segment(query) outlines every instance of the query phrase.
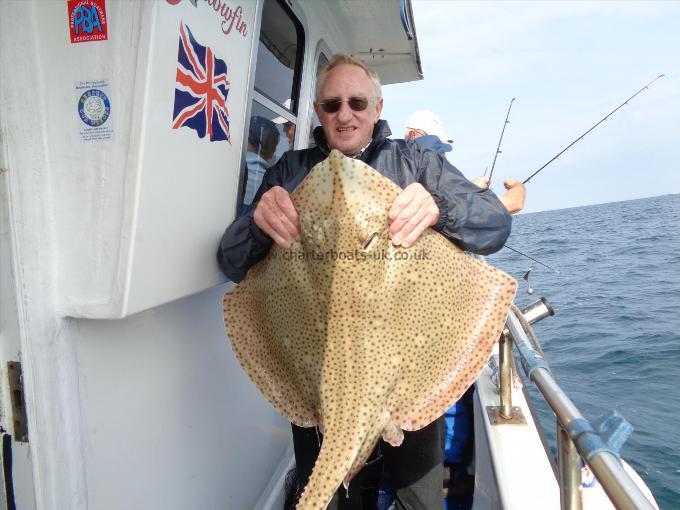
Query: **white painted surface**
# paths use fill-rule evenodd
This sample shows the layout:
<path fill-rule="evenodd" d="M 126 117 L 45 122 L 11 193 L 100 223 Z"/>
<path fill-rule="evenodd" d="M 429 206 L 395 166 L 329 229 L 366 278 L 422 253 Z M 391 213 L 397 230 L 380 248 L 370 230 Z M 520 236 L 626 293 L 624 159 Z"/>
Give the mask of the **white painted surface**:
<path fill-rule="evenodd" d="M 602 486 L 592 474 L 588 472 L 587 479 L 585 476 L 583 480 L 589 482 L 583 486 L 582 491 L 583 509 L 588 510 L 594 509 L 601 510 L 615 510 L 615 507 L 605 492 Z M 622 464 L 625 471 L 631 478 L 635 484 L 641 491 L 655 509 L 659 508 L 651 492 L 643 480 L 625 460 L 621 460 Z"/>
<path fill-rule="evenodd" d="M 506 510 L 513 509 L 560 510 L 559 487 L 543 445 L 522 388 L 522 381 L 515 376 L 512 394 L 512 404 L 521 408 L 527 423 L 522 425 L 491 425 L 485 406 L 500 406 L 499 392 L 491 379 L 492 369 L 486 365 L 476 383 L 474 405 L 475 435 L 475 489 L 473 510 Z M 609 510 L 615 508 L 598 482 L 592 474 L 585 476 L 581 491 L 584 510 Z M 626 462 L 622 461 L 626 471 L 647 498 L 656 506 L 653 496 L 641 478 Z"/>
<path fill-rule="evenodd" d="M 241 509 L 277 507 L 281 500 L 281 480 L 291 460 L 289 424 L 266 402 L 235 361 L 222 325 L 221 297 L 227 288 L 214 260 L 218 239 L 233 216 L 244 125 L 253 31 L 246 39 L 224 38 L 218 17 L 205 1 L 171 4 L 163 0 L 143 2 L 106 2 L 109 40 L 76 44 L 69 43 L 67 2 L 3 0 L 0 4 L 0 148 L 4 205 L 0 249 L 0 360 L 22 361 L 31 443 L 15 447 L 15 487 L 19 509 Z M 201 140 L 190 128 L 171 129 L 180 19 L 186 21 L 199 43 L 209 46 L 228 64 L 231 83 L 228 103 L 233 124 L 232 143 Z M 368 41 L 352 40 L 328 18 L 328 6 L 316 2 L 292 3 L 306 29 L 306 54 L 299 115 L 302 123 L 311 115 L 311 74 L 318 42 L 332 32 L 328 48 L 350 52 Z M 82 143 L 76 82 L 106 80 L 111 99 L 111 137 L 99 142 Z M 242 0 L 242 17 L 252 29 L 257 2 Z M 0 397 L 6 407 L 6 385 L 3 381 Z M 397 0 L 380 4 L 398 6 Z"/>
<path fill-rule="evenodd" d="M 310 26 L 321 28 L 310 40 L 313 42 L 323 38 L 334 51 L 351 53 L 365 60 L 378 73 L 383 84 L 399 83 L 417 80 L 423 78 L 418 55 L 417 38 L 407 39 L 400 19 L 399 1 L 391 0 L 373 0 L 361 2 L 305 0 L 299 0 L 296 4 L 303 6 Z M 412 27 L 415 36 L 415 23 Z"/>
<path fill-rule="evenodd" d="M 236 362 L 225 334 L 221 314 L 225 285 L 121 320 L 74 320 L 71 325 L 77 334 L 76 347 L 80 370 L 79 376 L 84 442 L 84 461 L 87 466 L 88 508 L 127 508 L 200 509 L 252 508 L 286 452 L 290 439 L 289 424 L 264 399 Z"/>
<path fill-rule="evenodd" d="M 500 406 L 500 397 L 496 388 L 491 379 L 491 370 L 487 365 L 476 382 L 475 401 L 475 446 L 476 458 L 475 465 L 477 474 L 473 510 L 495 510 L 500 509 L 545 510 L 560 509 L 559 488 L 536 428 L 534 421 L 520 387 L 514 387 L 512 393 L 512 404 L 521 408 L 527 422 L 525 425 L 491 425 L 486 412 L 486 406 Z"/>
<path fill-rule="evenodd" d="M 246 37 L 232 28 L 228 35 L 223 32 L 224 21 L 214 9 L 202 1 L 195 7 L 186 0 L 175 6 L 157 1 L 152 23 L 148 28 L 151 33 L 146 65 L 142 79 L 137 79 L 139 92 L 145 97 L 136 108 L 144 112 L 140 127 L 138 172 L 137 217 L 130 273 L 128 311 L 132 313 L 206 289 L 225 280 L 214 263 L 216 247 L 225 228 L 234 218 L 243 135 L 247 126 L 246 111 L 249 74 L 255 18 L 256 2 L 229 2 L 233 9 L 237 5 L 242 7 L 242 20 L 248 28 Z M 209 141 L 207 136 L 200 140 L 195 131 L 186 127 L 171 129 L 180 22 L 188 26 L 199 44 L 212 48 L 216 57 L 227 62 L 230 85 L 227 100 L 230 124 L 231 141 Z"/>
<path fill-rule="evenodd" d="M 8 386 L 4 383 L 7 379 L 7 363 L 11 361 L 20 361 L 20 336 L 13 271 L 12 241 L 10 229 L 9 205 L 9 181 L 5 171 L 0 170 L 0 378 L 3 382 L 0 386 L 0 425 L 13 436 L 13 419 L 11 399 Z M 35 508 L 31 454 L 28 443 L 13 441 L 12 452 L 12 465 L 14 492 L 16 507 L 22 510 L 29 510 Z M 0 151 L 0 168 L 3 168 L 3 158 Z"/>
<path fill-rule="evenodd" d="M 202 1 L 195 8 L 188 0 L 173 6 L 165 1 L 150 2 L 107 2 L 108 40 L 73 44 L 69 41 L 66 4 L 58 2 L 10 2 L 3 6 L 4 43 L 23 54 L 24 60 L 8 54 L 5 60 L 7 88 L 30 89 L 28 100 L 4 104 L 3 113 L 9 126 L 19 126 L 26 157 L 34 158 L 34 148 L 43 147 L 46 153 L 40 169 L 50 174 L 53 224 L 59 247 L 55 261 L 59 265 L 57 305 L 63 315 L 102 318 L 121 317 L 204 290 L 224 281 L 216 266 L 213 253 L 225 226 L 233 219 L 236 206 L 236 185 L 240 165 L 256 3 L 243 2 L 242 20 L 248 26 L 247 37 L 234 30 L 225 36 L 218 13 Z M 227 103 L 230 116 L 231 142 L 202 139 L 190 127 L 172 129 L 180 23 L 189 26 L 196 40 L 227 63 L 230 86 Z M 78 82 L 101 80 L 106 82 L 112 112 L 106 123 L 114 131 L 111 139 L 83 144 L 79 132 L 84 125 L 77 114 Z M 18 153 L 11 163 L 22 170 L 30 163 Z M 44 80 L 34 80 L 36 63 Z M 30 23 L 12 23 L 24 19 Z"/>

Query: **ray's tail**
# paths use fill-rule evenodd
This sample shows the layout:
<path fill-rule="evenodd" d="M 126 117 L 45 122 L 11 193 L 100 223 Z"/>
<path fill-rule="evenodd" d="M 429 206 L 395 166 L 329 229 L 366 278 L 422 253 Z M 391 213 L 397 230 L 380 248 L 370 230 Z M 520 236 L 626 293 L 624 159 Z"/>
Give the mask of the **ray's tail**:
<path fill-rule="evenodd" d="M 323 439 L 323 443 L 309 480 L 296 507 L 296 510 L 325 510 L 339 486 L 344 480 L 348 484 L 350 480 L 362 467 L 372 451 L 380 436 L 380 431 L 376 430 L 373 434 L 362 433 L 354 428 L 351 438 L 345 433 L 338 433 L 331 429 L 327 429 Z"/>
<path fill-rule="evenodd" d="M 310 477 L 295 510 L 325 510 L 336 491 L 353 465 L 357 452 L 347 450 L 348 441 L 344 438 L 330 430 L 326 430 L 322 446 Z"/>

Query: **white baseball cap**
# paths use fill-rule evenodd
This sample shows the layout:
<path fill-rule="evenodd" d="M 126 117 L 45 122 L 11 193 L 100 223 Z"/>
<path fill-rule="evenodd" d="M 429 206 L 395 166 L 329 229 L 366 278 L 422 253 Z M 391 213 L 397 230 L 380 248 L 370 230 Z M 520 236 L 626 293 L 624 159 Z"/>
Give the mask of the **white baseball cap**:
<path fill-rule="evenodd" d="M 423 130 L 428 135 L 436 135 L 442 142 L 452 143 L 453 141 L 452 137 L 445 132 L 441 119 L 433 112 L 429 111 L 416 111 L 407 119 L 405 125 L 407 129 Z"/>

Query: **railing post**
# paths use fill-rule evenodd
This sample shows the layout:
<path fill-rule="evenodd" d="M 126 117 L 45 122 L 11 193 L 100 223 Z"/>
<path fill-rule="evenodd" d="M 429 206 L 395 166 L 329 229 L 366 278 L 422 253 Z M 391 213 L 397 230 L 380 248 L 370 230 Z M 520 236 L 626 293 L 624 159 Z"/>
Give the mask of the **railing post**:
<path fill-rule="evenodd" d="M 560 501 L 562 510 L 582 510 L 583 506 L 582 502 L 581 483 L 581 459 L 571 438 L 556 419 L 557 433 L 557 442 L 558 472 L 560 491 Z"/>
<path fill-rule="evenodd" d="M 583 426 L 589 424 L 574 404 L 555 381 L 542 355 L 530 342 L 518 316 L 513 312 L 508 315 L 506 325 L 520 354 L 527 376 L 536 386 L 555 415 L 559 424 L 557 437 L 563 444 L 558 450 L 560 457 L 558 463 L 560 471 L 560 487 L 569 487 L 568 491 L 564 493 L 563 508 L 580 508 L 581 502 L 575 507 L 568 506 L 567 502 L 581 498 L 581 465 L 579 460 L 569 461 L 574 449 L 587 460 L 588 467 L 594 475 L 615 507 L 621 510 L 648 510 L 659 509 L 653 502 L 653 497 L 649 498 L 625 470 L 622 463 L 615 453 L 606 450 L 594 450 L 592 438 L 597 437 L 602 445 L 603 441 L 595 431 Z M 566 427 L 569 433 L 563 432 L 562 426 Z M 574 490 L 577 494 L 568 496 Z"/>
<path fill-rule="evenodd" d="M 499 412 L 502 418 L 509 419 L 513 417 L 512 398 L 512 368 L 511 364 L 512 356 L 512 340 L 510 335 L 501 335 L 499 342 L 499 361 L 500 399 L 500 407 Z"/>

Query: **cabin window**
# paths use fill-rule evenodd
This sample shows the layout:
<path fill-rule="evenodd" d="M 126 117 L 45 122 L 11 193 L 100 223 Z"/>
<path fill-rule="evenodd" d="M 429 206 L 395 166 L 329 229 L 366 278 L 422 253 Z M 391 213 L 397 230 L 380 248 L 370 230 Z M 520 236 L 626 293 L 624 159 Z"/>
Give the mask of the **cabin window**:
<path fill-rule="evenodd" d="M 255 74 L 255 80 L 249 125 L 245 135 L 247 139 L 246 146 L 244 179 L 240 187 L 239 207 L 241 215 L 248 212 L 266 170 L 276 162 L 285 151 L 293 148 L 298 121 L 297 117 L 304 44 L 304 34 L 302 26 L 292 12 L 281 0 L 264 0 Z"/>

